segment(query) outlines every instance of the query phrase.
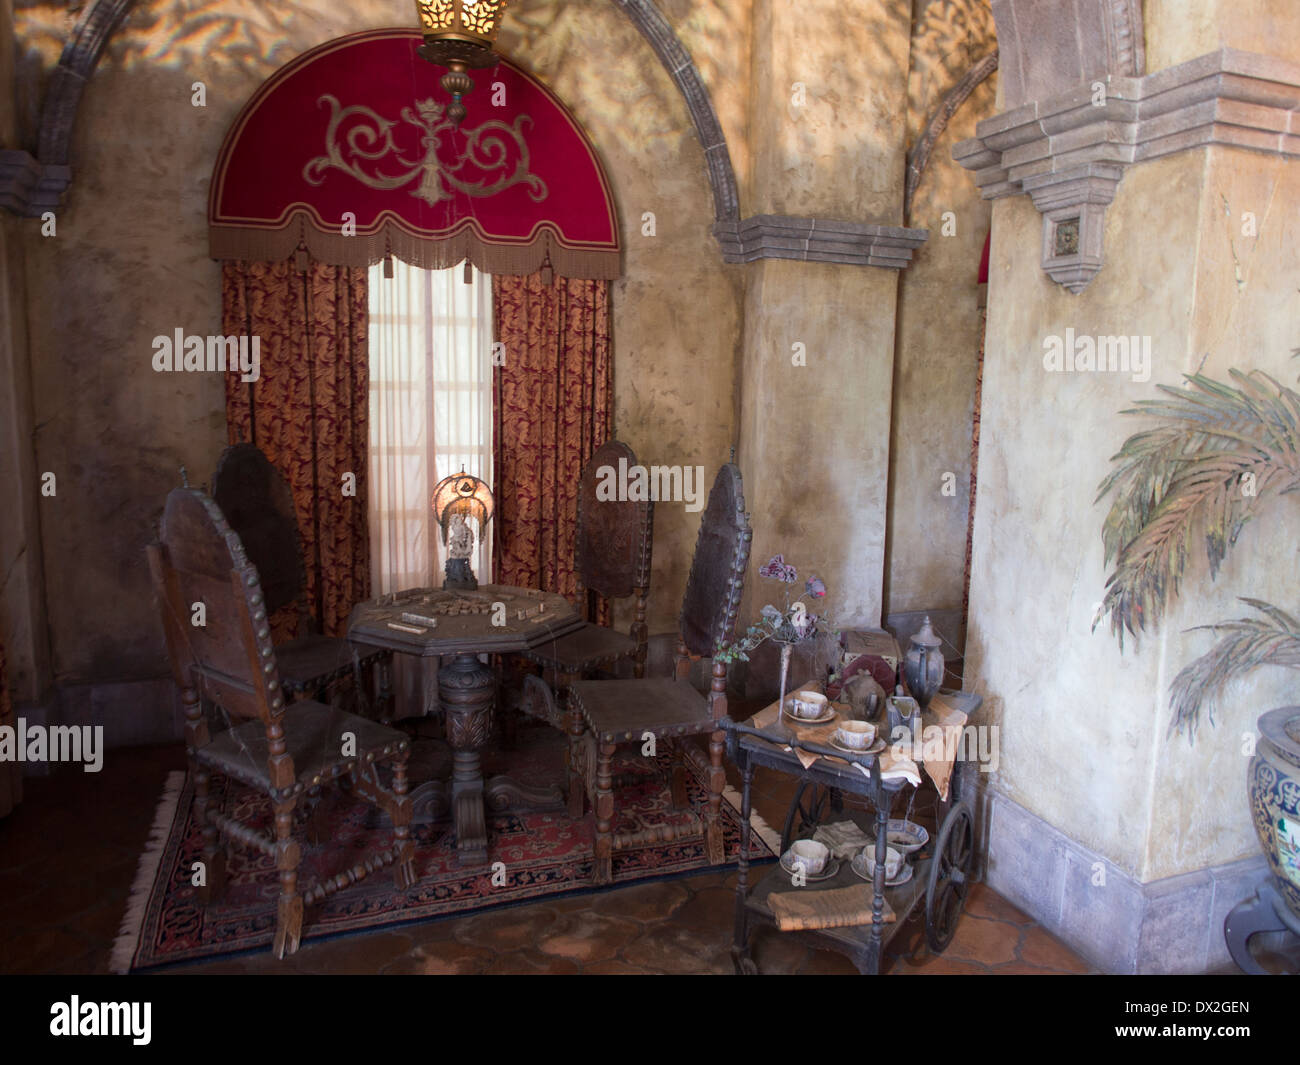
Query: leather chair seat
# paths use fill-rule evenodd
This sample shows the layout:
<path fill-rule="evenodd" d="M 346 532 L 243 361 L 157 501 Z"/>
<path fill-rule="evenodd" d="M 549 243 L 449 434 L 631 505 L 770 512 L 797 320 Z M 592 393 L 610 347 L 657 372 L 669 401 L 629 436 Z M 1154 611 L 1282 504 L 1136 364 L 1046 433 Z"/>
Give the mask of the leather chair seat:
<path fill-rule="evenodd" d="M 535 663 L 562 673 L 583 673 L 631 656 L 635 653 L 637 645 L 631 636 L 604 626 L 588 623 L 583 628 L 524 652 L 524 657 Z"/>

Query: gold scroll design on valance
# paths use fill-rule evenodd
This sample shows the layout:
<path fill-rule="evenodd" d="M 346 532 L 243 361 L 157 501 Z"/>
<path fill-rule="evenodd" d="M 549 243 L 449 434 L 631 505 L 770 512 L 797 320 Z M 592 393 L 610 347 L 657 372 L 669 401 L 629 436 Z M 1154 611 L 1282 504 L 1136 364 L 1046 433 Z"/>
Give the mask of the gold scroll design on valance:
<path fill-rule="evenodd" d="M 310 160 L 303 169 L 303 179 L 318 187 L 329 169 L 341 170 L 369 188 L 386 191 L 402 188 L 419 178 L 418 186 L 410 193 L 432 205 L 452 198 L 451 188 L 474 198 L 490 197 L 521 183 L 534 203 L 543 201 L 549 193 L 545 182 L 530 170 L 530 155 L 523 131 L 533 123 L 529 115 L 519 114 L 511 124 L 491 119 L 466 132 L 467 144 L 450 166 L 442 160 L 443 134 L 458 128 L 445 115 L 446 107 L 428 98 L 401 110 L 401 120 L 421 130 L 422 155 L 415 159 L 403 155 L 393 135 L 398 121 L 384 118 L 366 105 L 342 106 L 337 98 L 327 93 L 319 98 L 318 104 L 328 103 L 332 113 L 326 133 L 326 154 Z M 487 175 L 477 181 L 465 181 L 457 174 L 468 164 Z M 384 162 L 401 168 L 397 173 L 378 172 Z"/>

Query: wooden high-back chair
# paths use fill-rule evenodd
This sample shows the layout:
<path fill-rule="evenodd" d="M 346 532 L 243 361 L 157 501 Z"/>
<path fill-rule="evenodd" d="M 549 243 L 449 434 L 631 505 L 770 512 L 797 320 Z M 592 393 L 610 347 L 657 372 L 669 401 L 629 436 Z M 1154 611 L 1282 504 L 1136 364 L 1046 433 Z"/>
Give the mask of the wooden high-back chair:
<path fill-rule="evenodd" d="M 260 573 L 268 616 L 295 603 L 299 612 L 296 637 L 275 646 L 283 688 L 287 696 L 322 699 L 328 686 L 351 675 L 363 708 L 367 703 L 361 673 L 374 664 L 386 669 L 392 653 L 385 649 L 320 634 L 306 604 L 306 584 L 301 538 L 291 489 L 281 473 L 255 444 L 241 443 L 224 449 L 212 479 L 212 497 L 233 530 L 238 534 L 247 556 Z M 387 674 L 381 678 L 381 717 L 389 710 Z"/>
<path fill-rule="evenodd" d="M 643 677 L 648 646 L 646 615 L 653 545 L 653 501 L 608 499 L 602 490 L 611 470 L 618 484 L 621 462 L 626 471 L 638 465 L 635 454 L 626 443 L 612 439 L 597 448 L 583 470 L 579 486 L 575 546 L 579 610 L 584 609 L 589 590 L 610 600 L 635 596 L 635 618 L 627 635 L 605 626 L 589 623 L 576 631 L 523 653 L 525 658 L 543 668 L 546 677 L 525 676 L 521 710 L 568 732 L 574 745 L 583 733 L 582 719 L 570 707 L 567 713 L 560 708 L 571 682 L 592 672 L 612 670 L 622 659 L 632 660 L 634 677 Z M 572 816 L 581 817 L 583 810 L 582 788 L 571 757 L 569 800 Z"/>
<path fill-rule="evenodd" d="M 703 515 L 681 611 L 675 677 L 625 680 L 576 680 L 569 688 L 570 703 L 585 729 L 575 761 L 592 804 L 596 820 L 594 880 L 598 883 L 611 882 L 613 852 L 703 833 L 711 863 L 720 864 L 724 858 L 719 812 L 726 777 L 722 761 L 725 736 L 715 723 L 726 714 L 725 665 L 714 657 L 709 696 L 698 693 L 688 682 L 691 658 L 710 657 L 732 637 L 753 535 L 744 508 L 743 487 L 739 468 L 729 462 L 718 472 Z M 611 763 L 618 743 L 643 743 L 648 732 L 674 753 L 672 793 L 675 807 L 686 806 L 686 790 L 681 758 L 686 753 L 699 765 L 709 791 L 703 818 L 695 815 L 676 825 L 652 826 L 619 835 L 616 831 Z M 695 748 L 685 749 L 681 742 L 684 737 L 709 733 L 708 760 Z"/>
<path fill-rule="evenodd" d="M 198 489 L 177 488 L 167 498 L 158 544 L 149 545 L 148 556 L 173 670 L 184 704 L 187 757 L 194 784 L 194 812 L 203 833 L 203 859 L 207 876 L 205 903 L 224 887 L 224 851 L 219 845 L 220 835 L 273 858 L 279 873 L 279 902 L 273 950 L 278 958 L 297 951 L 305 907 L 392 863 L 397 889 L 404 890 L 414 882 L 414 854 L 409 832 L 411 808 L 406 779 L 407 737 L 395 729 L 310 701 L 287 703 L 270 634 L 266 596 L 258 573 L 214 502 Z M 323 786 L 344 776 L 351 778 L 351 793 L 385 810 L 394 824 L 394 843 L 362 863 L 327 875 L 305 890 L 297 885 L 302 846 L 296 837 L 295 813 L 311 807 Z M 228 815 L 208 801 L 212 771 L 266 793 L 274 810 L 274 830 L 269 834 Z M 215 705 L 231 719 L 229 727 L 213 735 L 203 713 L 201 699 Z M 382 780 L 381 767 L 391 765 L 390 781 Z"/>

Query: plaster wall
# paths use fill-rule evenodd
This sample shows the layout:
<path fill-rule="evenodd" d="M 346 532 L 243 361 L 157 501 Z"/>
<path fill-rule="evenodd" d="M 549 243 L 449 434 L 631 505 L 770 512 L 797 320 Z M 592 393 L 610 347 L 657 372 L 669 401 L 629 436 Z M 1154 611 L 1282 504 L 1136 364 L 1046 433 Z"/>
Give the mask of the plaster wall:
<path fill-rule="evenodd" d="M 893 271 L 838 265 L 769 260 L 747 266 L 740 404 L 740 462 L 755 533 L 741 623 L 778 594 L 756 571 L 769 556 L 780 552 L 805 575 L 815 571 L 828 585 L 827 609 L 840 624 L 878 624 L 881 612 L 889 429 L 897 276 Z M 911 5 L 891 0 L 844 20 L 841 6 L 828 0 L 795 5 L 778 0 L 754 0 L 749 199 L 745 214 L 772 213 L 899 225 L 905 150 L 897 117 L 905 111 Z"/>
<path fill-rule="evenodd" d="M 1300 266 L 1294 249 L 1300 246 L 1300 219 L 1293 208 L 1300 200 L 1300 165 L 1240 149 L 1216 148 L 1205 151 L 1198 219 L 1200 237 L 1196 252 L 1195 298 L 1188 341 L 1189 363 L 1218 380 L 1228 380 L 1228 371 L 1262 369 L 1280 382 L 1300 391 L 1300 361 L 1292 354 L 1300 344 Z M 1205 723 L 1194 746 L 1181 742 L 1159 743 L 1154 751 L 1152 817 L 1144 864 L 1154 877 L 1260 853 L 1246 799 L 1247 764 L 1256 734 L 1255 718 L 1271 708 L 1300 702 L 1300 683 L 1295 672 L 1275 667 L 1257 671 L 1232 686 L 1217 715 L 1218 727 Z M 1180 668 L 1214 645 L 1212 633 L 1180 634 L 1187 626 L 1228 620 L 1254 614 L 1237 596 L 1263 599 L 1295 615 L 1300 605 L 1300 499 L 1274 496 L 1263 504 L 1212 582 L 1201 557 L 1185 587 L 1186 605 L 1175 627 L 1169 625 L 1161 691 Z M 1256 237 L 1242 234 L 1245 213 L 1253 214 Z M 1161 724 L 1168 718 L 1167 701 L 1161 708 Z"/>
<path fill-rule="evenodd" d="M 756 616 L 765 602 L 782 607 L 781 588 L 756 576 L 759 566 L 779 552 L 805 577 L 815 572 L 827 585 L 826 608 L 842 626 L 878 625 L 880 616 L 893 342 L 893 313 L 897 281 L 895 272 L 825 264 L 769 260 L 749 266 L 745 321 L 740 462 L 754 533 L 742 620 Z M 807 365 L 792 365 L 792 345 L 804 344 Z"/>
<path fill-rule="evenodd" d="M 1226 47 L 1253 51 L 1290 58 L 1300 55 L 1300 20 L 1294 0 L 1144 0 L 1147 72 L 1154 72 Z"/>
<path fill-rule="evenodd" d="M 905 150 L 898 121 L 905 108 L 911 13 L 911 0 L 884 0 L 860 7 L 849 19 L 837 0 L 810 0 L 796 4 L 783 0 L 754 0 L 749 157 L 751 199 L 744 214 L 769 213 L 871 222 L 888 225 L 901 225 L 902 178 Z"/>
<path fill-rule="evenodd" d="M 971 685 L 985 694 L 988 721 L 1001 726 L 1000 791 L 1143 882 L 1255 854 L 1257 846 L 1246 815 L 1244 741 L 1259 713 L 1284 699 L 1287 678 L 1265 670 L 1239 685 L 1221 712 L 1219 729 L 1204 725 L 1195 748 L 1167 738 L 1169 684 L 1179 669 L 1209 647 L 1209 636 L 1186 628 L 1243 614 L 1233 596 L 1250 593 L 1293 608 L 1299 591 L 1294 504 L 1282 502 L 1242 535 L 1215 583 L 1209 581 L 1203 556 L 1192 555 L 1182 596 L 1161 627 L 1122 653 L 1104 625 L 1090 632 L 1106 576 L 1099 530 L 1110 501 L 1093 502 L 1112 455 L 1144 421 L 1118 412 L 1199 367 L 1221 379 L 1230 365 L 1264 368 L 1283 381 L 1296 377 L 1289 326 L 1295 307 L 1294 221 L 1277 212 L 1257 242 L 1232 241 L 1238 259 L 1249 253 L 1251 274 L 1243 290 L 1236 281 L 1222 196 L 1243 205 L 1294 202 L 1296 178 L 1265 156 L 1225 149 L 1199 149 L 1129 169 L 1106 216 L 1106 266 L 1079 297 L 1054 284 L 1037 265 L 1041 219 L 1026 196 L 995 204 L 967 667 Z M 1044 337 L 1078 334 L 1150 336 L 1152 341 L 1151 380 L 1142 383 L 1125 373 L 1049 373 L 1043 367 Z"/>
<path fill-rule="evenodd" d="M 58 239 L 40 239 L 35 222 L 21 222 L 26 245 L 38 469 L 57 472 L 59 493 L 42 507 L 54 672 L 64 682 L 158 676 L 165 667 L 142 550 L 182 464 L 196 483 L 207 479 L 225 440 L 223 385 L 217 376 L 154 374 L 150 338 L 182 326 L 188 333 L 216 333 L 220 320 L 219 267 L 206 256 L 206 198 L 213 161 L 230 121 L 257 86 L 284 62 L 326 40 L 362 29 L 411 23 L 409 4 L 371 0 L 341 7 L 321 1 L 257 3 L 223 0 L 198 10 L 173 0 L 143 0 L 112 39 L 84 96 L 73 143 L 74 184 L 58 220 Z M 627 249 L 625 278 L 613 286 L 617 427 L 645 463 L 704 465 L 707 479 L 726 458 L 734 427 L 734 365 L 741 300 L 735 279 L 719 268 L 703 156 L 682 99 L 635 26 L 607 0 L 523 0 L 513 5 L 500 36 L 503 50 L 519 56 L 569 104 L 601 153 L 615 190 Z M 679 504 L 658 507 L 651 629 L 673 629 L 699 518 Z M 36 3 L 17 12 L 21 98 L 40 99 L 40 84 L 56 61 L 68 29 L 62 6 Z M 710 42 L 726 28 L 701 17 L 687 46 L 703 51 L 715 79 L 742 79 L 745 45 Z M 642 212 L 656 212 L 656 236 L 641 236 Z M 206 84 L 207 107 L 191 106 L 192 84 Z"/>
<path fill-rule="evenodd" d="M 929 229 L 930 239 L 915 252 L 912 264 L 900 275 L 890 455 L 890 491 L 885 588 L 885 614 L 961 606 L 969 503 L 970 453 L 979 347 L 983 333 L 977 270 L 992 211 L 966 173 L 950 156 L 953 143 L 974 135 L 975 123 L 993 114 L 997 74 L 986 77 L 956 113 L 933 148 L 913 202 L 909 225 Z M 919 3 L 911 43 L 907 143 L 914 146 L 944 97 L 973 64 L 997 48 L 992 18 L 986 3 Z M 942 633 L 955 642 L 958 632 Z"/>

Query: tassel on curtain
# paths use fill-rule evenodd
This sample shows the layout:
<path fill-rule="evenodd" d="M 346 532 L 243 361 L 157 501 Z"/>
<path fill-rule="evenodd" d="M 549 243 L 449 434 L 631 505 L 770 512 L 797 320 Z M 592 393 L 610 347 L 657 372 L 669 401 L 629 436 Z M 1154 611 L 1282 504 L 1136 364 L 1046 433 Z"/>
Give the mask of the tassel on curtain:
<path fill-rule="evenodd" d="M 613 398 L 608 287 L 607 281 L 557 278 L 547 285 L 539 272 L 525 276 L 498 275 L 494 279 L 495 338 L 504 346 L 504 364 L 494 370 L 493 399 L 494 495 L 497 503 L 494 572 L 496 582 L 558 592 L 573 601 L 578 591 L 574 561 L 578 485 L 581 471 L 595 449 L 612 435 Z M 599 599 L 592 620 L 610 625 L 609 602 Z M 588 604 L 577 604 L 586 614 Z"/>
<path fill-rule="evenodd" d="M 369 596 L 367 474 L 368 364 L 367 360 L 368 298 L 367 270 L 292 259 L 275 262 L 223 262 L 223 332 L 260 338 L 260 378 L 249 384 L 227 374 L 227 417 L 230 442 L 249 441 L 257 445 L 286 477 L 293 492 L 302 543 L 308 608 L 323 635 L 344 636 L 351 606 Z M 273 640 L 297 637 L 297 614 L 291 604 L 272 618 Z"/>

